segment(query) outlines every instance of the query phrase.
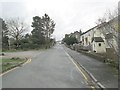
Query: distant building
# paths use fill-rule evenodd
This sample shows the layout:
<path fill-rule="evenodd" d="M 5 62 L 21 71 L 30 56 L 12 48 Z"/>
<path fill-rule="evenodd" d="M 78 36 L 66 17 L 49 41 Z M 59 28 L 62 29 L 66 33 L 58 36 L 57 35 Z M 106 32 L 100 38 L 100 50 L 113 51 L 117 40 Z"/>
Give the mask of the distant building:
<path fill-rule="evenodd" d="M 75 31 L 75 32 L 70 34 L 69 36 L 74 37 L 77 39 L 78 43 L 80 43 L 80 40 L 81 36 L 80 38 L 81 34 L 81 29 L 79 33 L 79 31 Z"/>

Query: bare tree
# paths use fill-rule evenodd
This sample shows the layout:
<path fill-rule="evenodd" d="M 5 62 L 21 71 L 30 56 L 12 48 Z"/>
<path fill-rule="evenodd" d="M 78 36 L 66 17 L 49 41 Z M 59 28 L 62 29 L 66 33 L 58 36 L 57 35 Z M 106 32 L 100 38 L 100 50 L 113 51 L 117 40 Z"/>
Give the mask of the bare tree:
<path fill-rule="evenodd" d="M 101 18 L 100 16 L 96 22 L 96 24 L 100 24 L 106 22 L 107 22 L 117 17 L 118 16 L 118 12 L 119 10 L 117 6 L 112 12 L 110 9 L 106 10 L 106 11 L 102 17 Z"/>
<path fill-rule="evenodd" d="M 14 18 L 7 20 L 7 25 L 9 32 L 8 31 L 9 37 L 11 37 L 15 39 L 15 44 L 17 49 L 19 46 L 19 42 L 22 38 L 25 33 L 28 29 L 28 26 L 25 24 L 27 23 L 25 23 L 21 20 L 18 18 Z"/>

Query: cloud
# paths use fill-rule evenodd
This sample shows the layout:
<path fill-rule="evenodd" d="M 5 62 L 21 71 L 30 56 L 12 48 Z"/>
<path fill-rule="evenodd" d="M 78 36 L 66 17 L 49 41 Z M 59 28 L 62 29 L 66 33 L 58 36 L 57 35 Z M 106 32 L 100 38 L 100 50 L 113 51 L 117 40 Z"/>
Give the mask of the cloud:
<path fill-rule="evenodd" d="M 90 1 L 86 0 L 3 0 L 2 3 L 2 16 L 3 18 L 18 17 L 24 17 L 26 22 L 31 26 L 32 18 L 32 17 L 36 15 L 43 16 L 45 12 L 46 13 L 55 21 L 56 25 L 56 29 L 54 33 L 54 35 L 57 39 L 58 40 L 62 39 L 64 36 L 64 34 L 76 31 L 79 31 L 81 28 L 83 32 L 89 29 L 94 26 L 95 26 L 95 22 L 98 18 L 103 16 L 106 10 L 109 9 L 113 10 L 116 7 L 119 0 L 88 0 Z M 30 29 L 32 29 L 31 27 Z"/>

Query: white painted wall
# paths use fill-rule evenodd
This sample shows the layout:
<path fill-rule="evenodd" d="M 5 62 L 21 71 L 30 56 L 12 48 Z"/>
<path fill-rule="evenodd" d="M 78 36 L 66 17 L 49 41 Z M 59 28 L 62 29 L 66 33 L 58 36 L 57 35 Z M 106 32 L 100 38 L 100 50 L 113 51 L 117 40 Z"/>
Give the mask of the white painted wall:
<path fill-rule="evenodd" d="M 81 37 L 84 37 L 84 41 L 83 43 L 82 41 L 82 46 L 84 42 L 84 47 L 85 46 L 89 46 L 88 45 L 93 43 L 91 42 L 93 37 L 94 37 L 94 30 L 92 30 L 82 35 L 81 36 L 80 40 L 81 42 L 83 38 Z M 86 39 L 87 37 L 88 43 L 86 43 L 85 37 Z"/>
<path fill-rule="evenodd" d="M 95 28 L 94 31 L 94 37 L 101 37 L 101 31 L 99 29 Z"/>
<path fill-rule="evenodd" d="M 92 44 L 93 50 L 94 51 L 96 51 L 96 53 L 105 53 L 106 51 L 106 47 L 104 42 L 96 42 L 93 41 L 93 46 Z M 100 46 L 99 47 L 99 43 L 102 45 Z"/>

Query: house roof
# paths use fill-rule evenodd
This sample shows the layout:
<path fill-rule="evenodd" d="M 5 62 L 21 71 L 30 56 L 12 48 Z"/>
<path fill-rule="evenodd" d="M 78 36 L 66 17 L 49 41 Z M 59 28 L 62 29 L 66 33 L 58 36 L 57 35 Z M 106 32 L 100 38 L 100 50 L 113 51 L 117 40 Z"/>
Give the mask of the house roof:
<path fill-rule="evenodd" d="M 104 40 L 100 37 L 93 37 L 92 42 L 94 41 L 97 42 L 104 42 Z"/>
<path fill-rule="evenodd" d="M 94 27 L 90 29 L 85 32 L 84 32 L 80 35 L 83 35 L 97 27 L 96 25 L 95 27 Z"/>
<path fill-rule="evenodd" d="M 80 35 L 83 35 L 92 30 L 95 28 L 100 28 L 114 21 L 117 21 L 120 16 L 119 14 L 118 16 L 109 21 L 105 22 L 95 26 L 94 27 L 90 29 L 85 32 L 84 32 Z"/>

